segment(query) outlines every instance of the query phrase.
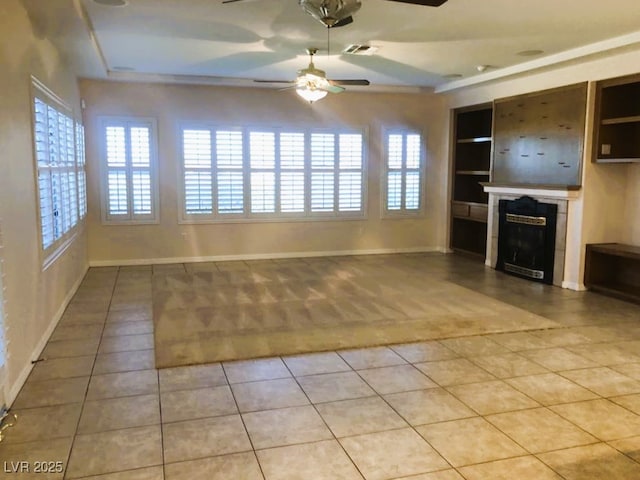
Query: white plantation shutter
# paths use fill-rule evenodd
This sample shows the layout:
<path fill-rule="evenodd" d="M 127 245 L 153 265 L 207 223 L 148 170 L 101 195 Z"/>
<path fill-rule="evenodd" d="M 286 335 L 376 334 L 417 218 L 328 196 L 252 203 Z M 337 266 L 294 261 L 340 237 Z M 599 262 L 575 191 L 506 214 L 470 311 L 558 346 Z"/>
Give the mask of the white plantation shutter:
<path fill-rule="evenodd" d="M 277 128 L 261 129 L 243 128 L 231 129 L 206 127 L 202 128 L 182 128 L 182 172 L 183 180 L 182 203 L 182 219 L 186 221 L 218 221 L 237 218 L 250 219 L 305 218 L 332 215 L 358 216 L 363 214 L 364 159 L 362 133 L 283 131 Z"/>
<path fill-rule="evenodd" d="M 387 133 L 386 165 L 387 169 L 386 177 L 386 211 L 390 213 L 420 213 L 422 206 L 422 186 L 423 182 L 422 153 L 422 139 L 420 134 L 408 132 Z"/>
<path fill-rule="evenodd" d="M 211 134 L 210 130 L 200 130 L 188 129 L 183 131 L 183 163 L 184 213 L 200 215 L 213 213 L 212 153 Z"/>
<path fill-rule="evenodd" d="M 84 218 L 87 212 L 87 197 L 86 174 L 86 157 L 85 150 L 84 127 L 81 123 L 76 123 L 75 127 L 76 139 L 76 157 L 77 179 L 78 201 L 79 218 Z"/>
<path fill-rule="evenodd" d="M 34 88 L 33 105 L 33 124 L 34 158 L 37 171 L 37 193 L 42 249 L 45 255 L 45 264 L 54 256 L 56 250 L 63 247 L 74 232 L 79 220 L 79 197 L 80 191 L 78 158 L 76 149 L 77 135 L 70 108 L 36 79 L 31 79 Z"/>
<path fill-rule="evenodd" d="M 280 147 L 280 210 L 284 213 L 299 213 L 304 212 L 305 208 L 305 137 L 304 133 L 282 133 L 279 135 Z"/>
<path fill-rule="evenodd" d="M 217 207 L 218 211 L 217 213 L 225 215 L 232 214 L 240 214 L 244 212 L 244 163 L 243 136 L 241 131 L 216 131 L 216 138 Z"/>
<path fill-rule="evenodd" d="M 104 216 L 106 221 L 153 223 L 156 219 L 157 194 L 155 176 L 155 122 L 149 119 L 137 119 L 133 118 L 117 119 L 104 118 L 103 126 L 105 144 L 104 151 L 105 183 Z"/>

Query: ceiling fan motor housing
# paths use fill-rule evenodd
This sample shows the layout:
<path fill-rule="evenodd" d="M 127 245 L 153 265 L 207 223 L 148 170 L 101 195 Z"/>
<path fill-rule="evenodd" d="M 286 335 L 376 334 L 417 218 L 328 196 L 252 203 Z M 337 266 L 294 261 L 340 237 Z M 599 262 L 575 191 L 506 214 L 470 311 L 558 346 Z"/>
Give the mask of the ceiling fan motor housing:
<path fill-rule="evenodd" d="M 342 20 L 350 16 L 361 8 L 361 0 L 299 0 L 299 5 L 308 13 L 327 27 L 332 27 Z"/>

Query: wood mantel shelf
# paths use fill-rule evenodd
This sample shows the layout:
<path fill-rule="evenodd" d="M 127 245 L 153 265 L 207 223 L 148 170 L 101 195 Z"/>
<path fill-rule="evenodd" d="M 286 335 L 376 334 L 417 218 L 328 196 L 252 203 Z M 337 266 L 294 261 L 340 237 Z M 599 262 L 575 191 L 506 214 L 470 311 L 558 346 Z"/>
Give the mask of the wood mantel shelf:
<path fill-rule="evenodd" d="M 486 193 L 497 195 L 529 195 L 535 197 L 557 198 L 571 200 L 577 199 L 580 195 L 581 186 L 571 185 L 560 185 L 528 184 L 500 183 L 492 182 L 481 182 L 482 187 Z"/>

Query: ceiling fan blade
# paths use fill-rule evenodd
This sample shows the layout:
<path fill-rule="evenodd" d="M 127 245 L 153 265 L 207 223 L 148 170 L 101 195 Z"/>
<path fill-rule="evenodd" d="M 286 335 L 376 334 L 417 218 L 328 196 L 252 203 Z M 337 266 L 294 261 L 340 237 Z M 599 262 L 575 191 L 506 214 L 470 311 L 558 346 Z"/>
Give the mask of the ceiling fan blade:
<path fill-rule="evenodd" d="M 447 2 L 447 0 L 388 0 L 397 2 L 423 6 L 438 7 Z M 239 1 L 237 0 L 229 0 L 232 1 Z"/>
<path fill-rule="evenodd" d="M 294 83 L 296 82 L 292 80 L 273 80 L 257 79 L 252 80 L 256 83 L 285 83 L 289 84 Z"/>
<path fill-rule="evenodd" d="M 233 3 L 241 1 L 245 1 L 243 0 L 223 0 L 222 3 L 222 4 Z"/>
<path fill-rule="evenodd" d="M 359 86 L 366 86 L 371 85 L 369 81 L 365 79 L 343 79 L 341 80 L 330 80 L 331 83 L 335 85 Z"/>
<path fill-rule="evenodd" d="M 342 87 L 341 86 L 329 84 L 329 85 L 323 88 L 319 89 L 324 90 L 330 93 L 342 93 L 346 89 Z"/>
<path fill-rule="evenodd" d="M 333 28 L 345 26 L 350 24 L 353 23 L 353 16 L 349 16 L 344 18 L 337 22 L 329 28 Z M 237 1 L 239 0 L 235 0 L 233 1 Z"/>

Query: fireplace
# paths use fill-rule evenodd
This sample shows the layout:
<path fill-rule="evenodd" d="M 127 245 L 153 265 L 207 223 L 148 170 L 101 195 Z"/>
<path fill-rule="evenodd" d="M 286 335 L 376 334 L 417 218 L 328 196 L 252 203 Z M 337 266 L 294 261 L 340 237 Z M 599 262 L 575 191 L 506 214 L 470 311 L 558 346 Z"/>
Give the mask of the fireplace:
<path fill-rule="evenodd" d="M 548 284 L 553 284 L 556 240 L 556 224 L 558 209 L 558 205 L 550 203 L 542 203 L 529 196 L 524 196 L 514 200 L 499 200 L 498 209 L 499 218 L 497 264 L 496 269 L 521 277 Z"/>

